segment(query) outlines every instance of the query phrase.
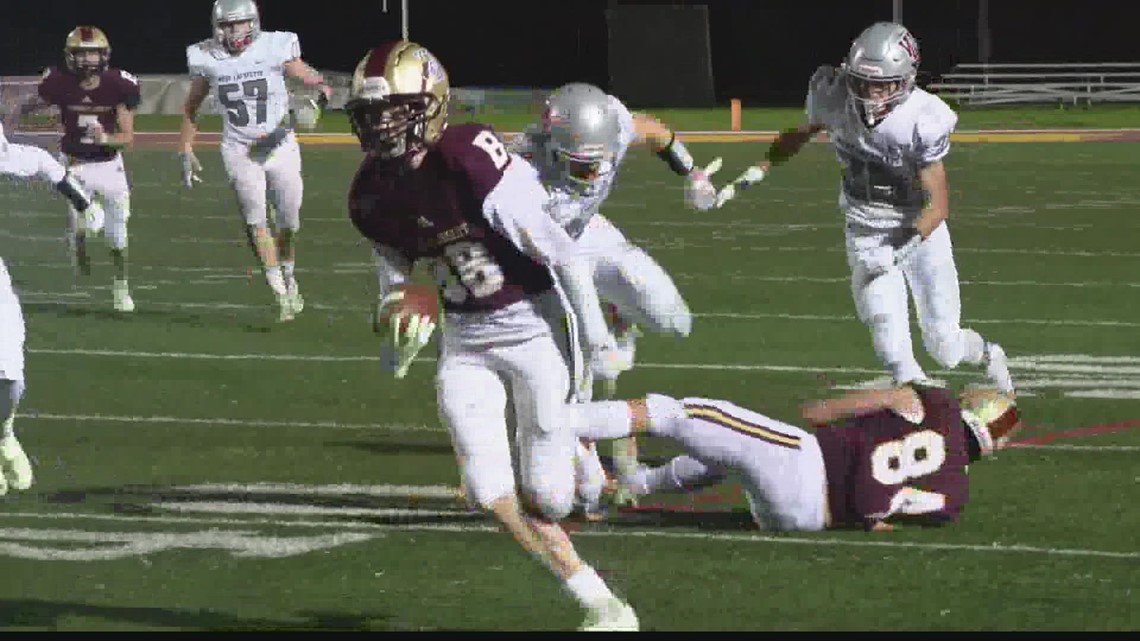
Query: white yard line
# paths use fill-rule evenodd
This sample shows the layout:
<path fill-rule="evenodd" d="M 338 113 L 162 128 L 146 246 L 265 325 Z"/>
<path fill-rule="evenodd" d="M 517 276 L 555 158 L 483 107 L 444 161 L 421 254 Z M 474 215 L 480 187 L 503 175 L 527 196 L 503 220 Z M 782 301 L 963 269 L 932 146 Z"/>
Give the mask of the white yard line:
<path fill-rule="evenodd" d="M 1082 319 L 1058 319 L 1011 318 L 1007 319 L 969 319 L 970 324 L 1100 327 L 1140 327 L 1140 321 Z M 853 314 L 804 314 L 770 313 L 706 312 L 697 312 L 692 315 L 698 318 L 715 318 L 746 321 L 764 320 L 819 321 L 832 321 L 852 322 L 857 320 Z M 137 303 L 140 308 L 163 309 L 247 310 L 268 313 L 273 307 L 268 303 L 260 305 L 220 302 L 177 302 L 157 301 L 138 298 Z M 28 304 L 68 306 L 106 306 L 105 301 L 87 301 L 73 300 L 78 295 L 73 292 L 58 292 L 30 291 L 21 293 L 22 300 Z M 365 306 L 345 305 L 326 305 L 306 301 L 306 308 L 318 311 L 342 313 L 353 312 L 367 312 L 369 308 Z"/>
<path fill-rule="evenodd" d="M 18 421 L 42 421 L 82 423 L 120 423 L 150 426 L 240 427 L 325 429 L 336 430 L 371 430 L 393 432 L 426 432 L 443 434 L 447 431 L 442 426 L 408 423 L 359 423 L 328 421 L 290 421 L 255 419 L 242 419 L 222 417 L 209 418 L 197 417 L 150 416 L 88 414 L 71 414 L 44 412 L 19 415 Z M 1044 444 L 1016 446 L 1023 449 L 1073 451 L 1082 452 L 1125 452 L 1140 451 L 1140 446 L 1118 445 L 1092 445 Z M 281 493 L 288 485 L 281 485 L 276 489 L 270 489 L 270 493 Z M 352 489 L 345 492 L 352 493 Z"/>
<path fill-rule="evenodd" d="M 256 419 L 215 418 L 86 414 L 65 414 L 42 412 L 29 414 L 20 414 L 19 421 L 39 421 L 109 423 L 122 423 L 148 425 L 181 425 L 219 427 L 252 427 L 361 430 L 373 430 L 397 432 L 446 432 L 442 427 L 417 424 L 389 423 L 350 423 L 331 421 L 283 421 Z"/>
<path fill-rule="evenodd" d="M 1025 554 L 1052 557 L 1064 556 L 1115 559 L 1140 559 L 1140 551 L 1125 552 L 1079 548 L 1062 548 L 996 543 L 986 545 L 897 541 L 867 537 L 846 539 L 826 536 L 773 536 L 745 533 L 716 533 L 630 529 L 585 530 L 572 533 L 572 537 L 664 539 L 737 543 L 892 549 L 906 549 L 927 552 L 965 552 L 972 553 Z M 349 531 L 420 532 L 439 532 L 463 534 L 496 534 L 504 536 L 498 527 L 488 524 L 422 524 L 388 525 L 349 520 L 319 521 L 284 519 L 244 519 L 173 516 L 160 517 L 69 513 L 39 513 L 15 512 L 0 515 L 0 522 L 21 519 L 64 520 L 84 520 L 193 525 L 232 525 L 248 527 L 252 525 L 329 529 Z M 455 515 L 460 516 L 466 513 L 455 511 Z"/>
<path fill-rule="evenodd" d="M 840 244 L 786 246 L 778 245 L 736 244 L 741 230 L 725 229 L 733 235 L 732 239 L 721 242 L 696 242 L 686 239 L 672 240 L 666 243 L 642 238 L 632 238 L 642 247 L 653 252 L 707 250 L 715 252 L 813 253 L 845 253 L 846 249 Z M 1140 252 L 1133 252 L 1091 249 L 1087 250 L 1075 249 L 1064 250 L 1049 248 L 1032 249 L 994 248 L 960 246 L 953 249 L 957 254 L 1005 254 L 1037 256 L 1048 258 L 1067 257 L 1096 258 L 1140 258 Z M 228 245 L 237 246 L 240 240 L 231 237 L 171 236 L 165 242 L 188 244 Z M 60 235 L 23 235 L 0 229 L 0 236 L 25 242 L 48 243 L 63 245 Z M 367 246 L 363 240 L 352 239 L 338 240 L 315 239 L 309 238 L 305 244 L 341 247 L 358 247 L 362 253 L 367 252 Z"/>
<path fill-rule="evenodd" d="M 230 267 L 203 267 L 187 268 L 149 265 L 133 268 L 140 271 L 191 273 L 206 273 L 201 279 L 182 280 L 142 279 L 145 287 L 149 285 L 166 285 L 182 287 L 188 285 L 217 284 L 212 281 L 236 280 L 245 281 L 261 276 L 248 268 Z M 670 275 L 679 280 L 749 281 L 793 284 L 845 284 L 850 281 L 848 276 L 816 277 L 797 275 L 788 276 L 742 273 L 673 271 Z M 1102 288 L 1140 288 L 1140 282 L 1128 281 L 1049 281 L 1027 280 L 979 280 L 963 279 L 959 284 L 967 286 L 1018 287 Z M 346 263 L 327 268 L 307 268 L 298 272 L 307 276 L 335 276 L 357 274 L 374 274 L 374 265 L 361 263 Z M 73 270 L 72 265 L 61 263 L 25 263 L 25 267 L 37 269 Z M 81 289 L 109 289 L 110 285 L 82 285 Z M 52 292 L 27 291 L 24 295 L 51 295 Z M 57 297 L 76 293 L 56 293 Z"/>

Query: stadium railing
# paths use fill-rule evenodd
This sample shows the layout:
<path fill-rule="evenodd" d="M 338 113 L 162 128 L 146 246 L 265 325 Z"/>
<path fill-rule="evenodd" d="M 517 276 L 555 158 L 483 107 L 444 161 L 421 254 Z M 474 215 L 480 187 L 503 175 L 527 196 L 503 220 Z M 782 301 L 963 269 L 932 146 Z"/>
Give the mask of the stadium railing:
<path fill-rule="evenodd" d="M 1036 104 L 1082 104 L 1089 105 L 1100 102 L 1140 102 L 1140 63 L 1113 63 L 973 63 L 956 65 L 950 72 L 941 76 L 940 81 L 929 85 L 928 89 L 943 98 L 965 105 Z"/>

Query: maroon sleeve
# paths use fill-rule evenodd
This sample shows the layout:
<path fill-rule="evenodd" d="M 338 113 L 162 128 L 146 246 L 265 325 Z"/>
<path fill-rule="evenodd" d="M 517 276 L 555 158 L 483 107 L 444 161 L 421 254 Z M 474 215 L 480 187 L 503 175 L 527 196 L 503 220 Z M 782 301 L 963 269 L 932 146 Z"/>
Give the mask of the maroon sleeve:
<path fill-rule="evenodd" d="M 449 169 L 465 176 L 475 202 L 481 204 L 498 184 L 511 161 L 511 157 L 502 141 L 489 126 L 475 123 L 466 123 L 447 127 L 438 144 L 439 151 Z"/>

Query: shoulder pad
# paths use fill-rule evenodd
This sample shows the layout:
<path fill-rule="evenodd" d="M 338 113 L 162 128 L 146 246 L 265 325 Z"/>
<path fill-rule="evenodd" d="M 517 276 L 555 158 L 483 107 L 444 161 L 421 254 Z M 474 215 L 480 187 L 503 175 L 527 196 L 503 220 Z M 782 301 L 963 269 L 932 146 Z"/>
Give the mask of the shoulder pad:
<path fill-rule="evenodd" d="M 447 167 L 468 182 L 479 203 L 495 188 L 511 161 L 511 156 L 503 142 L 495 133 L 491 127 L 476 123 L 466 123 L 447 127 L 435 147 Z"/>
<path fill-rule="evenodd" d="M 922 103 L 916 111 L 915 118 L 915 130 L 919 142 L 928 153 L 940 157 L 946 153 L 944 147 L 948 146 L 949 137 L 956 127 L 958 119 L 957 113 L 939 97 L 924 92 L 911 97 L 912 100 L 921 99 Z"/>

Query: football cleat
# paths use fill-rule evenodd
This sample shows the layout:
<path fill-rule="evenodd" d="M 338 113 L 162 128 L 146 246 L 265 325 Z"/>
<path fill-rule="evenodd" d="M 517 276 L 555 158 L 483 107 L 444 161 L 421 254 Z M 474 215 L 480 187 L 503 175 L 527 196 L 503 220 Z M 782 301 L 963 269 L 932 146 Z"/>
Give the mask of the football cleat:
<path fill-rule="evenodd" d="M 7 436 L 0 439 L 0 495 L 6 494 L 10 488 L 21 491 L 29 489 L 33 482 L 33 474 L 30 461 L 20 444 L 14 436 Z"/>
<path fill-rule="evenodd" d="M 279 322 L 291 322 L 296 316 L 296 308 L 293 295 L 286 293 L 277 296 L 278 310 L 278 318 Z"/>
<path fill-rule="evenodd" d="M 293 316 L 299 315 L 304 309 L 304 300 L 298 289 L 295 281 L 288 281 L 286 288 L 287 293 L 285 296 Z"/>
<path fill-rule="evenodd" d="M 129 313 L 135 311 L 135 305 L 129 291 L 127 280 L 120 280 L 116 279 L 113 283 L 112 289 L 113 297 L 113 306 L 116 311 L 125 313 Z"/>
<path fill-rule="evenodd" d="M 631 606 L 617 598 L 613 597 L 595 607 L 588 610 L 585 620 L 579 630 L 585 632 L 634 632 L 639 631 L 639 619 Z"/>

